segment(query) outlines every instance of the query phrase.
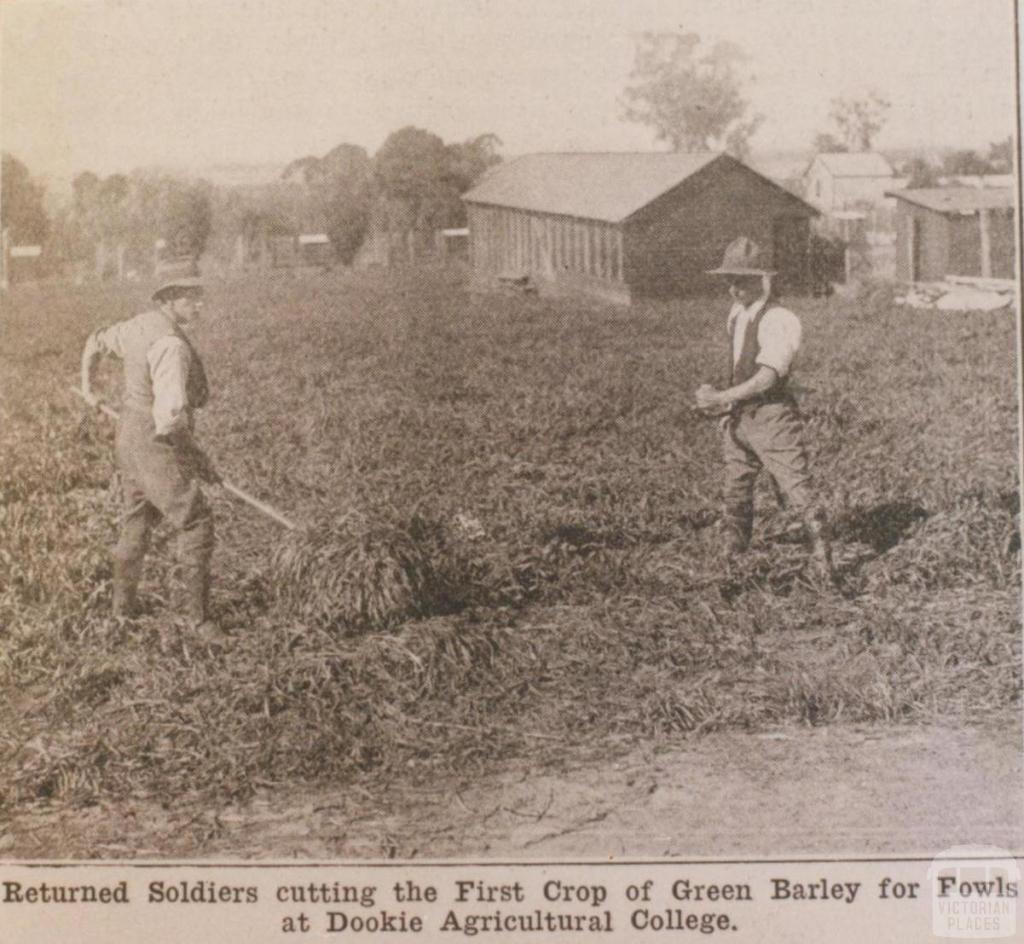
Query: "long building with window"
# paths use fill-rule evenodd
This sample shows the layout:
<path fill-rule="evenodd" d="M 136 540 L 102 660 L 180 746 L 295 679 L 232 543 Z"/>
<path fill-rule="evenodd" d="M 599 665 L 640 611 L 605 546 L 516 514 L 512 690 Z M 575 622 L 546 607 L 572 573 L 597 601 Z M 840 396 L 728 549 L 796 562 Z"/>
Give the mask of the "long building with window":
<path fill-rule="evenodd" d="M 558 153 L 527 155 L 497 167 L 463 197 L 468 209 L 471 263 L 476 284 L 483 286 L 504 281 L 530 285 L 543 293 L 579 293 L 625 304 L 642 297 L 674 297 L 704 294 L 717 288 L 705 271 L 719 265 L 725 246 L 739 235 L 747 235 L 768 250 L 787 290 L 800 292 L 807 286 L 810 224 L 817 211 L 795 195 L 730 156 L 716 153 Z"/>

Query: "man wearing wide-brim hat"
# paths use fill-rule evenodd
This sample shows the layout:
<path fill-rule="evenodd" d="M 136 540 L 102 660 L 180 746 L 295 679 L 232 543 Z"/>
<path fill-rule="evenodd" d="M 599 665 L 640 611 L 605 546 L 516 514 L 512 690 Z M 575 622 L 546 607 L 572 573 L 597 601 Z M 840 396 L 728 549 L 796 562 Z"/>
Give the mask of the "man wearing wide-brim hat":
<path fill-rule="evenodd" d="M 698 409 L 723 417 L 723 449 L 725 462 L 723 527 L 727 554 L 733 556 L 747 550 L 752 537 L 754 484 L 762 468 L 773 478 L 778 493 L 802 516 L 812 553 L 812 563 L 817 577 L 831 583 L 833 579 L 831 553 L 824 514 L 813 489 L 803 437 L 803 426 L 789 382 L 802 337 L 801 323 L 795 314 L 778 303 L 773 292 L 774 271 L 768 267 L 758 244 L 741 236 L 727 246 L 721 266 L 708 272 L 727 283 L 733 304 L 728 316 L 730 385 L 719 391 L 706 384 L 695 391 Z"/>
<path fill-rule="evenodd" d="M 124 498 L 120 532 L 113 556 L 113 612 L 117 617 L 133 617 L 138 611 L 137 590 L 153 526 L 163 518 L 178 532 L 178 556 L 183 586 L 180 613 L 204 640 L 219 641 L 221 632 L 209 613 L 210 565 L 214 542 L 213 517 L 198 482 L 219 480 L 209 461 L 194 439 L 194 411 L 206 405 L 209 393 L 204 365 L 184 330 L 201 316 L 204 292 L 194 262 L 184 261 L 166 267 L 163 281 L 153 294 L 154 308 L 94 333 L 86 341 L 81 360 L 81 390 L 90 404 L 100 403 L 92 390 L 95 369 L 102 355 L 114 355 L 122 361 L 124 386 L 115 450 Z"/>

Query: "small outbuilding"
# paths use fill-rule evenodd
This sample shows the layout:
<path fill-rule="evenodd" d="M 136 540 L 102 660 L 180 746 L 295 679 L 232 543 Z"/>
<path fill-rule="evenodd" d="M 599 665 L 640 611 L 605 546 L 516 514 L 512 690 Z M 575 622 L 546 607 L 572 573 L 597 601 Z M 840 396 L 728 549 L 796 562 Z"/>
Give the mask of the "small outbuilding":
<path fill-rule="evenodd" d="M 16 245 L 8 247 L 6 261 L 4 267 L 4 283 L 12 283 L 37 281 L 42 275 L 42 263 L 43 251 L 41 245 Z"/>
<path fill-rule="evenodd" d="M 270 237 L 269 244 L 271 266 L 278 268 L 288 268 L 322 266 L 330 265 L 331 258 L 331 243 L 329 237 L 322 233 L 313 233 Z"/>
<path fill-rule="evenodd" d="M 468 258 L 469 229 L 464 227 L 458 228 L 446 228 L 437 230 L 435 234 L 435 252 L 439 260 L 446 262 L 456 259 L 464 260 Z"/>
<path fill-rule="evenodd" d="M 1015 275 L 1015 203 L 1012 188 L 951 187 L 911 189 L 894 191 L 889 195 L 897 199 L 896 234 L 896 278 L 905 282 L 936 281 L 952 276 L 1012 279 Z"/>
<path fill-rule="evenodd" d="M 728 155 L 714 153 L 551 153 L 524 156 L 493 169 L 479 185 L 465 194 L 470 234 L 470 259 L 476 285 L 484 286 L 502 281 L 549 293 L 579 293 L 626 305 L 638 297 L 674 297 L 704 294 L 721 288 L 705 273 L 719 264 L 726 245 L 742 234 L 759 243 L 769 254 L 789 290 L 807 288 L 810 221 L 818 212 L 795 195 Z"/>

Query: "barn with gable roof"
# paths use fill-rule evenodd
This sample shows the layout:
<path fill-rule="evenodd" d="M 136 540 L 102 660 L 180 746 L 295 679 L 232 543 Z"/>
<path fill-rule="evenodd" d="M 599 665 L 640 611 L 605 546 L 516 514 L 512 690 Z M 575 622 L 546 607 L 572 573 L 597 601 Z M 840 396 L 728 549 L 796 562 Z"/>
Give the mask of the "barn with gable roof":
<path fill-rule="evenodd" d="M 546 294 L 581 294 L 623 304 L 645 297 L 662 298 L 708 294 L 722 287 L 705 273 L 719 264 L 725 247 L 738 236 L 747 235 L 768 251 L 785 290 L 802 291 L 807 286 L 810 222 L 818 210 L 729 155 L 715 153 L 549 153 L 526 155 L 494 168 L 477 186 L 465 194 L 470 235 L 470 258 L 476 286 L 485 288 L 502 282 L 529 287 Z"/>

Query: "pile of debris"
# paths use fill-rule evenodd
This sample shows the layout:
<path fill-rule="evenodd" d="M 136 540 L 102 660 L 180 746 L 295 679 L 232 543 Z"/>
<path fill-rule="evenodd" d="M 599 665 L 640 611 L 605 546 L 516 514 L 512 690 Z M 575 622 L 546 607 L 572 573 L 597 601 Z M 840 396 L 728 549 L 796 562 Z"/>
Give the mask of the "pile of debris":
<path fill-rule="evenodd" d="M 991 311 L 1006 307 L 1014 301 L 1016 290 L 1015 281 L 1008 279 L 949 276 L 941 283 L 915 283 L 905 295 L 894 298 L 896 304 L 918 309 L 932 309 L 946 311 Z"/>

